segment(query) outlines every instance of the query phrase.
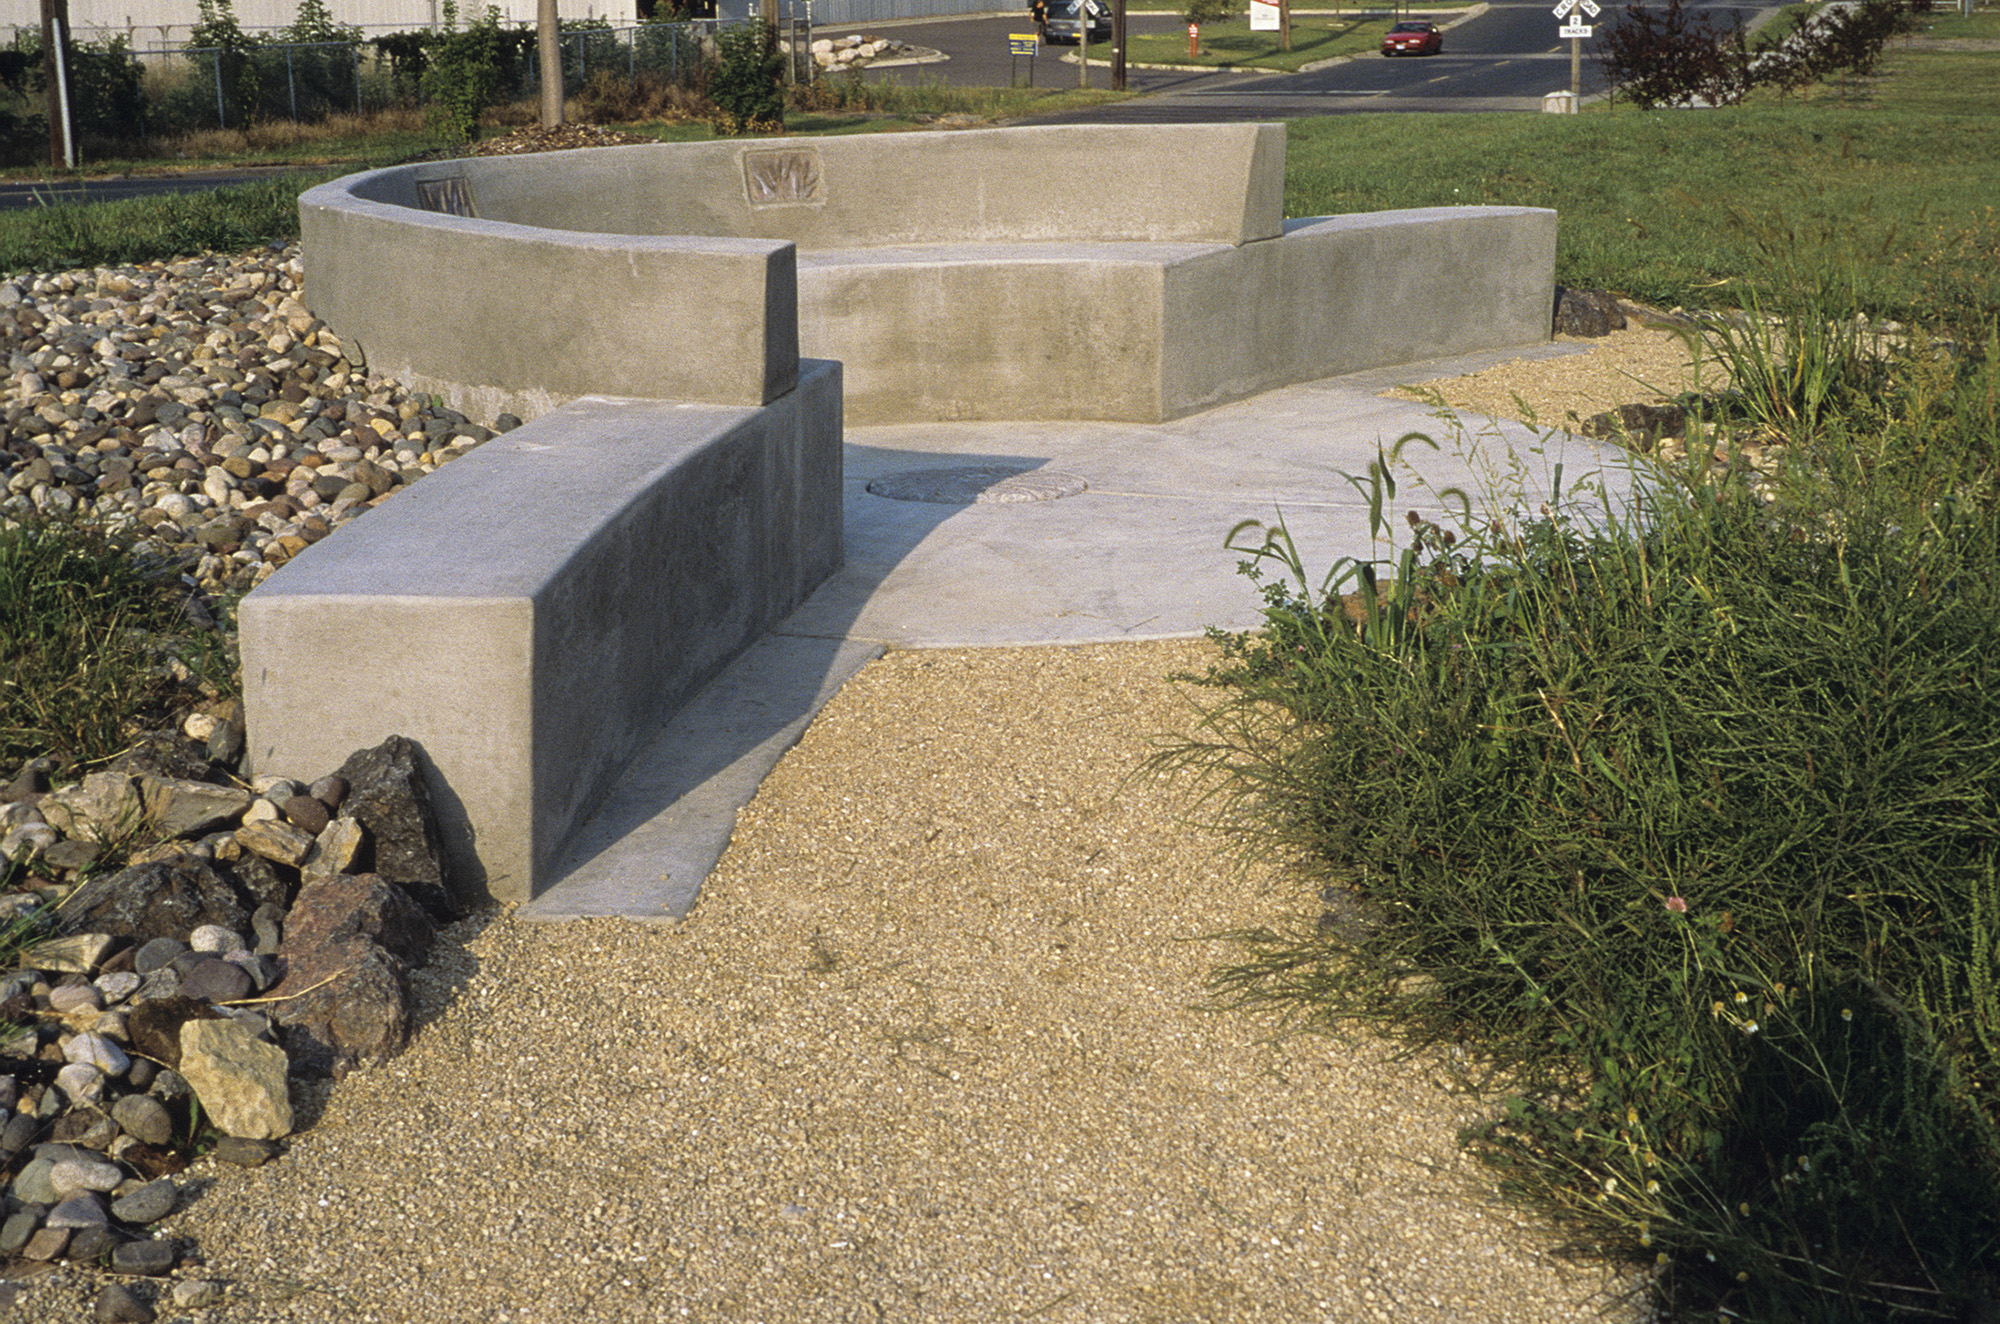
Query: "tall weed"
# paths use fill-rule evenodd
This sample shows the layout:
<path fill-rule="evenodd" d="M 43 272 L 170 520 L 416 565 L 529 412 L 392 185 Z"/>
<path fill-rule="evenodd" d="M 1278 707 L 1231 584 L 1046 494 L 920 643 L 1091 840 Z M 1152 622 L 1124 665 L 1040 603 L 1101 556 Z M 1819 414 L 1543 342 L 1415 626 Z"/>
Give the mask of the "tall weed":
<path fill-rule="evenodd" d="M 1280 523 L 1237 538 L 1267 598 L 1265 630 L 1227 639 L 1202 728 L 1159 761 L 1203 773 L 1250 839 L 1306 852 L 1324 869 L 1324 915 L 1246 936 L 1244 958 L 1217 979 L 1224 994 L 1310 1018 L 1373 1020 L 1415 1040 L 1471 1043 L 1509 1097 L 1507 1114 L 1468 1138 L 1514 1189 L 1601 1242 L 1657 1261 L 1660 1302 L 1678 1314 L 1773 1319 L 1945 1318 L 2000 1297 L 2000 998 L 1996 998 L 2000 847 L 2000 489 L 1992 465 L 1997 341 L 1949 355 L 1919 336 L 1846 365 L 1876 383 L 1870 396 L 1829 389 L 1809 416 L 1789 415 L 1790 460 L 1774 491 L 1707 467 L 1656 471 L 1629 508 L 1607 519 L 1560 500 L 1527 519 L 1474 518 L 1461 494 L 1450 528 L 1419 515 L 1392 572 L 1356 562 L 1315 579 Z M 1808 299 L 1771 329 L 1774 345 L 1806 346 L 1827 310 Z M 1362 484 L 1384 538 L 1398 497 L 1388 456 Z M 1690 455 L 1728 447 L 1727 433 L 1697 431 Z"/>

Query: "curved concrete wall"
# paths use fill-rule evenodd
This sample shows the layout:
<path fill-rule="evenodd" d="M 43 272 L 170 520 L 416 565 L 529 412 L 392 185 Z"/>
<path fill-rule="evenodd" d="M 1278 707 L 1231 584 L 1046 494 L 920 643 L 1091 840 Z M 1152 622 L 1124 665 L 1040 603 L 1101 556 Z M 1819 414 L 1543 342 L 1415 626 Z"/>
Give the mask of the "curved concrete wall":
<path fill-rule="evenodd" d="M 1282 226 L 1284 131 L 1281 125 L 1227 124 L 1184 126 L 1072 126 L 631 146 L 481 158 L 376 171 L 327 186 L 361 199 L 422 207 L 415 184 L 459 179 L 470 215 L 549 230 L 623 235 L 736 237 L 788 241 L 807 251 L 905 244 L 1064 241 L 1201 241 L 1237 244 L 1277 236 Z"/>
<path fill-rule="evenodd" d="M 402 166 L 333 182 L 303 196 L 308 303 L 377 365 L 469 408 L 534 415 L 582 393 L 743 403 L 783 392 L 790 356 L 842 361 L 848 419 L 857 422 L 1080 418 L 1156 422 L 1300 380 L 1442 354 L 1546 340 L 1553 296 L 1555 213 L 1523 208 L 1452 208 L 1283 222 L 1284 130 L 1279 124 L 1080 126 L 627 147 Z"/>

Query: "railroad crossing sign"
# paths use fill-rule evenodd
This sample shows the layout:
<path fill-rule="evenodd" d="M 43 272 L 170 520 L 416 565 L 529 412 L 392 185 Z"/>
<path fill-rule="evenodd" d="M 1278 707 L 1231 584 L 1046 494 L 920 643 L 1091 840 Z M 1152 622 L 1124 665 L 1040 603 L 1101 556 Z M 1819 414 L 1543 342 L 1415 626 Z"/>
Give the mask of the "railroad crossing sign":
<path fill-rule="evenodd" d="M 1563 23 L 1558 32 L 1559 39 L 1571 39 L 1571 93 L 1573 97 L 1580 94 L 1580 42 L 1593 36 L 1592 25 L 1582 20 L 1596 17 L 1601 11 L 1596 0 L 1559 0 L 1553 9 L 1554 16 Z"/>

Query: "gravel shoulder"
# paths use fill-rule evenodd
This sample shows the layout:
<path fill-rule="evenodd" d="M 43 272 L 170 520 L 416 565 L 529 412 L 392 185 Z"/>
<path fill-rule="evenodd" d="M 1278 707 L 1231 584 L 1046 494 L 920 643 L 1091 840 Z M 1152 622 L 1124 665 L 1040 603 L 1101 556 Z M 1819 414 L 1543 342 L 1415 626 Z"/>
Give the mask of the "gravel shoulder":
<path fill-rule="evenodd" d="M 1551 1230 L 1504 1206 L 1454 1136 L 1489 1105 L 1457 1092 L 1444 1059 L 1399 1060 L 1370 1038 L 1281 1033 L 1273 1022 L 1204 1005 L 1206 973 L 1232 951 L 1220 934 L 1300 913 L 1310 885 L 1275 868 L 1238 869 L 1219 838 L 1188 823 L 1186 787 L 1133 777 L 1161 733 L 1190 728 L 1188 696 L 1170 677 L 1206 665 L 1207 643 L 1168 641 L 1112 647 L 892 652 L 853 679 L 762 787 L 688 922 L 669 929 L 616 920 L 533 926 L 496 912 L 458 924 L 421 980 L 425 1024 L 407 1055 L 306 1100 L 289 1156 L 256 1171 L 196 1167 L 197 1198 L 163 1230 L 198 1242 L 224 1303 L 183 1317 L 227 1321 L 1045 1320 L 1054 1321 L 1534 1321 L 1638 1318 L 1631 1268 L 1563 1256 Z M 23 1286 L 15 1317 L 67 1324 L 91 1319 L 92 1281 L 60 1269 Z M 1543 415 L 1588 404 L 1575 394 L 1528 395 L 1530 372 L 1581 381 L 1580 358 L 1521 366 L 1512 381 Z M 1589 355 L 1615 383 L 1620 351 Z"/>

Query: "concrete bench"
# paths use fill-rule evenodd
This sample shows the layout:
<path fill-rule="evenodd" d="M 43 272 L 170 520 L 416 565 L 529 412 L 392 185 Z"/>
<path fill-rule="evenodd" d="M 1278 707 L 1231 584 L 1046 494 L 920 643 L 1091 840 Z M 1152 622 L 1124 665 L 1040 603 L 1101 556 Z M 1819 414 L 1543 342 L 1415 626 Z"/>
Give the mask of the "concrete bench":
<path fill-rule="evenodd" d="M 509 409 L 535 421 L 463 457 L 296 558 L 245 600 L 239 616 L 253 769 L 319 773 L 394 732 L 413 738 L 429 760 L 455 867 L 468 890 L 525 902 L 548 885 L 566 847 L 640 743 L 701 686 L 841 564 L 843 414 L 865 421 L 1096 418 L 1149 422 L 1343 371 L 1547 339 L 1553 294 L 1554 213 L 1469 207 L 1283 222 L 1283 127 L 1272 125 L 1051 128 L 631 147 L 421 164 L 363 173 L 302 196 L 307 303 L 375 368 L 487 418 Z M 364 701 L 327 701 L 345 674 L 366 677 Z"/>
<path fill-rule="evenodd" d="M 1282 125 L 1076 126 L 626 147 L 394 167 L 321 186 L 302 197 L 309 303 L 380 365 L 473 410 L 531 413 L 579 393 L 687 396 L 675 380 L 722 374 L 741 390 L 774 351 L 729 337 L 707 345 L 680 333 L 679 311 L 742 306 L 736 281 L 698 289 L 672 264 L 679 245 L 778 242 L 795 245 L 798 352 L 844 363 L 847 416 L 854 422 L 1083 418 L 1157 422 L 1293 382 L 1423 357 L 1546 340 L 1553 297 L 1555 213 L 1525 208 L 1450 208 L 1284 222 L 1284 127 Z M 518 347 L 510 323 L 531 315 L 536 327 Z M 445 281 L 475 287 L 446 301 L 436 294 Z M 588 343 L 589 354 L 549 353 L 550 346 Z M 389 230 L 418 231 L 405 251 Z"/>
<path fill-rule="evenodd" d="M 467 894 L 523 903 L 550 883 L 563 850 L 635 752 L 697 689 L 798 604 L 842 562 L 840 366 L 811 360 L 797 367 L 795 388 L 766 405 L 734 406 L 586 398 L 482 445 L 300 555 L 242 602 L 240 632 L 252 769 L 314 776 L 393 733 L 414 739 L 426 759 L 457 883 Z"/>

